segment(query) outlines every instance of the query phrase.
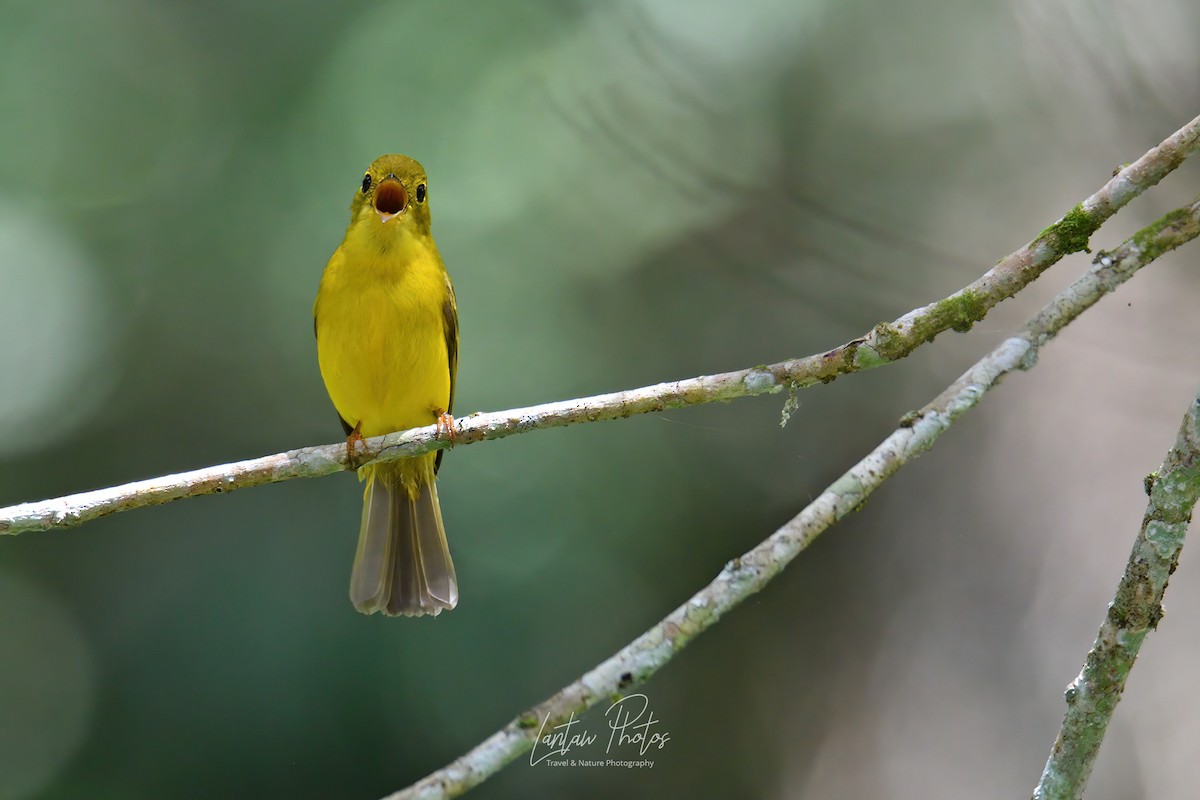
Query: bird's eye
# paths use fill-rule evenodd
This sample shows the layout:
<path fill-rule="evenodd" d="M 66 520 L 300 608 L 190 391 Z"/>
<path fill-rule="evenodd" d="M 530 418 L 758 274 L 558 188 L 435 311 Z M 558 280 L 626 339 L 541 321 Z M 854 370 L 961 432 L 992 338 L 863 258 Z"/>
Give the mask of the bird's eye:
<path fill-rule="evenodd" d="M 416 192 L 416 199 L 418 203 L 423 203 L 425 199 L 426 195 L 426 187 L 424 183 L 417 185 Z"/>
<path fill-rule="evenodd" d="M 365 174 L 362 183 L 362 192 L 365 193 L 370 189 L 372 181 L 370 174 Z"/>

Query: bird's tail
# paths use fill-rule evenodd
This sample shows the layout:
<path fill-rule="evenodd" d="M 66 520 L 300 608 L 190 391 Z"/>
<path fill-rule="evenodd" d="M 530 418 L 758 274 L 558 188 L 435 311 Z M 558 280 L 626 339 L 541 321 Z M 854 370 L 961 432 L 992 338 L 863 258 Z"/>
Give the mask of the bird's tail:
<path fill-rule="evenodd" d="M 359 477 L 366 482 L 361 528 L 351 579 L 350 596 L 356 610 L 368 614 L 380 611 L 388 615 L 436 615 L 444 609 L 454 609 L 458 600 L 457 581 L 444 530 L 434 478 L 433 453 L 427 457 L 363 467 Z"/>

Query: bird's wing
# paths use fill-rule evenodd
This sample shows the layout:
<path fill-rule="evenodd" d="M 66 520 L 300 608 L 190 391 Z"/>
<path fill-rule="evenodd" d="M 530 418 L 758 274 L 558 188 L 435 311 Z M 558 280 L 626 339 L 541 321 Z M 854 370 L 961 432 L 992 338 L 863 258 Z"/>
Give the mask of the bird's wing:
<path fill-rule="evenodd" d="M 318 329 L 318 312 L 321 294 L 318 289 L 317 299 L 314 303 L 313 314 L 313 320 L 314 338 L 319 338 Z M 343 258 L 340 246 L 332 255 L 325 271 L 326 273 L 335 266 L 335 262 L 340 262 Z M 348 437 L 355 428 L 338 414 L 339 421 L 344 430 Z M 322 282 L 324 281 L 325 273 L 322 274 Z"/>
<path fill-rule="evenodd" d="M 443 324 L 448 360 L 448 365 L 450 381 L 450 388 L 447 411 L 449 415 L 453 410 L 458 360 L 459 336 L 457 304 L 452 283 L 447 273 L 446 278 L 446 296 L 443 303 Z M 440 448 L 437 453 L 435 464 L 435 473 L 440 466 L 445 450 Z"/>

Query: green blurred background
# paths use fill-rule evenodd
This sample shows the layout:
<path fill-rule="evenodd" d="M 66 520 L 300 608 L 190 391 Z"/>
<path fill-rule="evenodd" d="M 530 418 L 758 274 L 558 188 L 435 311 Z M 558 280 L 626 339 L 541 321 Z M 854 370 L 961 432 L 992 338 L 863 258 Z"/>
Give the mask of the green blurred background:
<path fill-rule="evenodd" d="M 457 287 L 463 333 L 456 411 L 495 410 L 763 363 L 826 349 L 968 282 L 1200 111 L 1200 11 L 1194 2 L 873 2 L 357 3 L 9 2 L 0 18 L 0 504 L 28 501 L 340 438 L 317 371 L 310 313 L 320 271 L 342 234 L 363 167 L 382 152 L 410 153 L 428 168 L 436 238 Z M 462 591 L 459 608 L 434 620 L 365 618 L 346 597 L 362 495 L 352 475 L 287 483 L 118 515 L 74 529 L 0 541 L 0 798 L 377 798 L 438 768 L 641 633 L 792 514 L 1088 264 L 1077 255 L 967 335 L 948 335 L 900 365 L 809 390 L 784 430 L 779 396 L 526 435 L 449 454 L 439 488 Z M 532 767 L 521 759 L 475 793 L 480 797 L 1023 797 L 1036 781 L 1061 715 L 1061 689 L 1077 672 L 1141 521 L 1141 477 L 1157 466 L 1200 379 L 1195 320 L 1198 249 L 1190 246 L 1138 278 L 1050 345 L 1035 373 L 1013 378 L 933 450 L 645 686 L 668 743 L 649 770 Z M 1200 586 L 1187 555 L 1104 749 L 1089 797 L 1181 796 L 1189 792 L 1200 721 L 1191 711 Z M 1200 172 L 1191 164 L 1110 223 L 1092 242 L 1104 248 L 1196 194 Z"/>

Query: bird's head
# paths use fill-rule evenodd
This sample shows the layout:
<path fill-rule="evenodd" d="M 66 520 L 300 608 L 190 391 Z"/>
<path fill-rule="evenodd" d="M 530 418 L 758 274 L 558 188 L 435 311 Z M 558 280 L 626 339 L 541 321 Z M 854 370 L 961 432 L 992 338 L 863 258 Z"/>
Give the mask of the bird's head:
<path fill-rule="evenodd" d="M 376 229 L 382 235 L 404 231 L 428 235 L 430 227 L 427 178 L 423 167 L 416 161 L 403 155 L 389 154 L 376 159 L 366 170 L 360 188 L 355 193 L 351 206 L 351 224 Z"/>

